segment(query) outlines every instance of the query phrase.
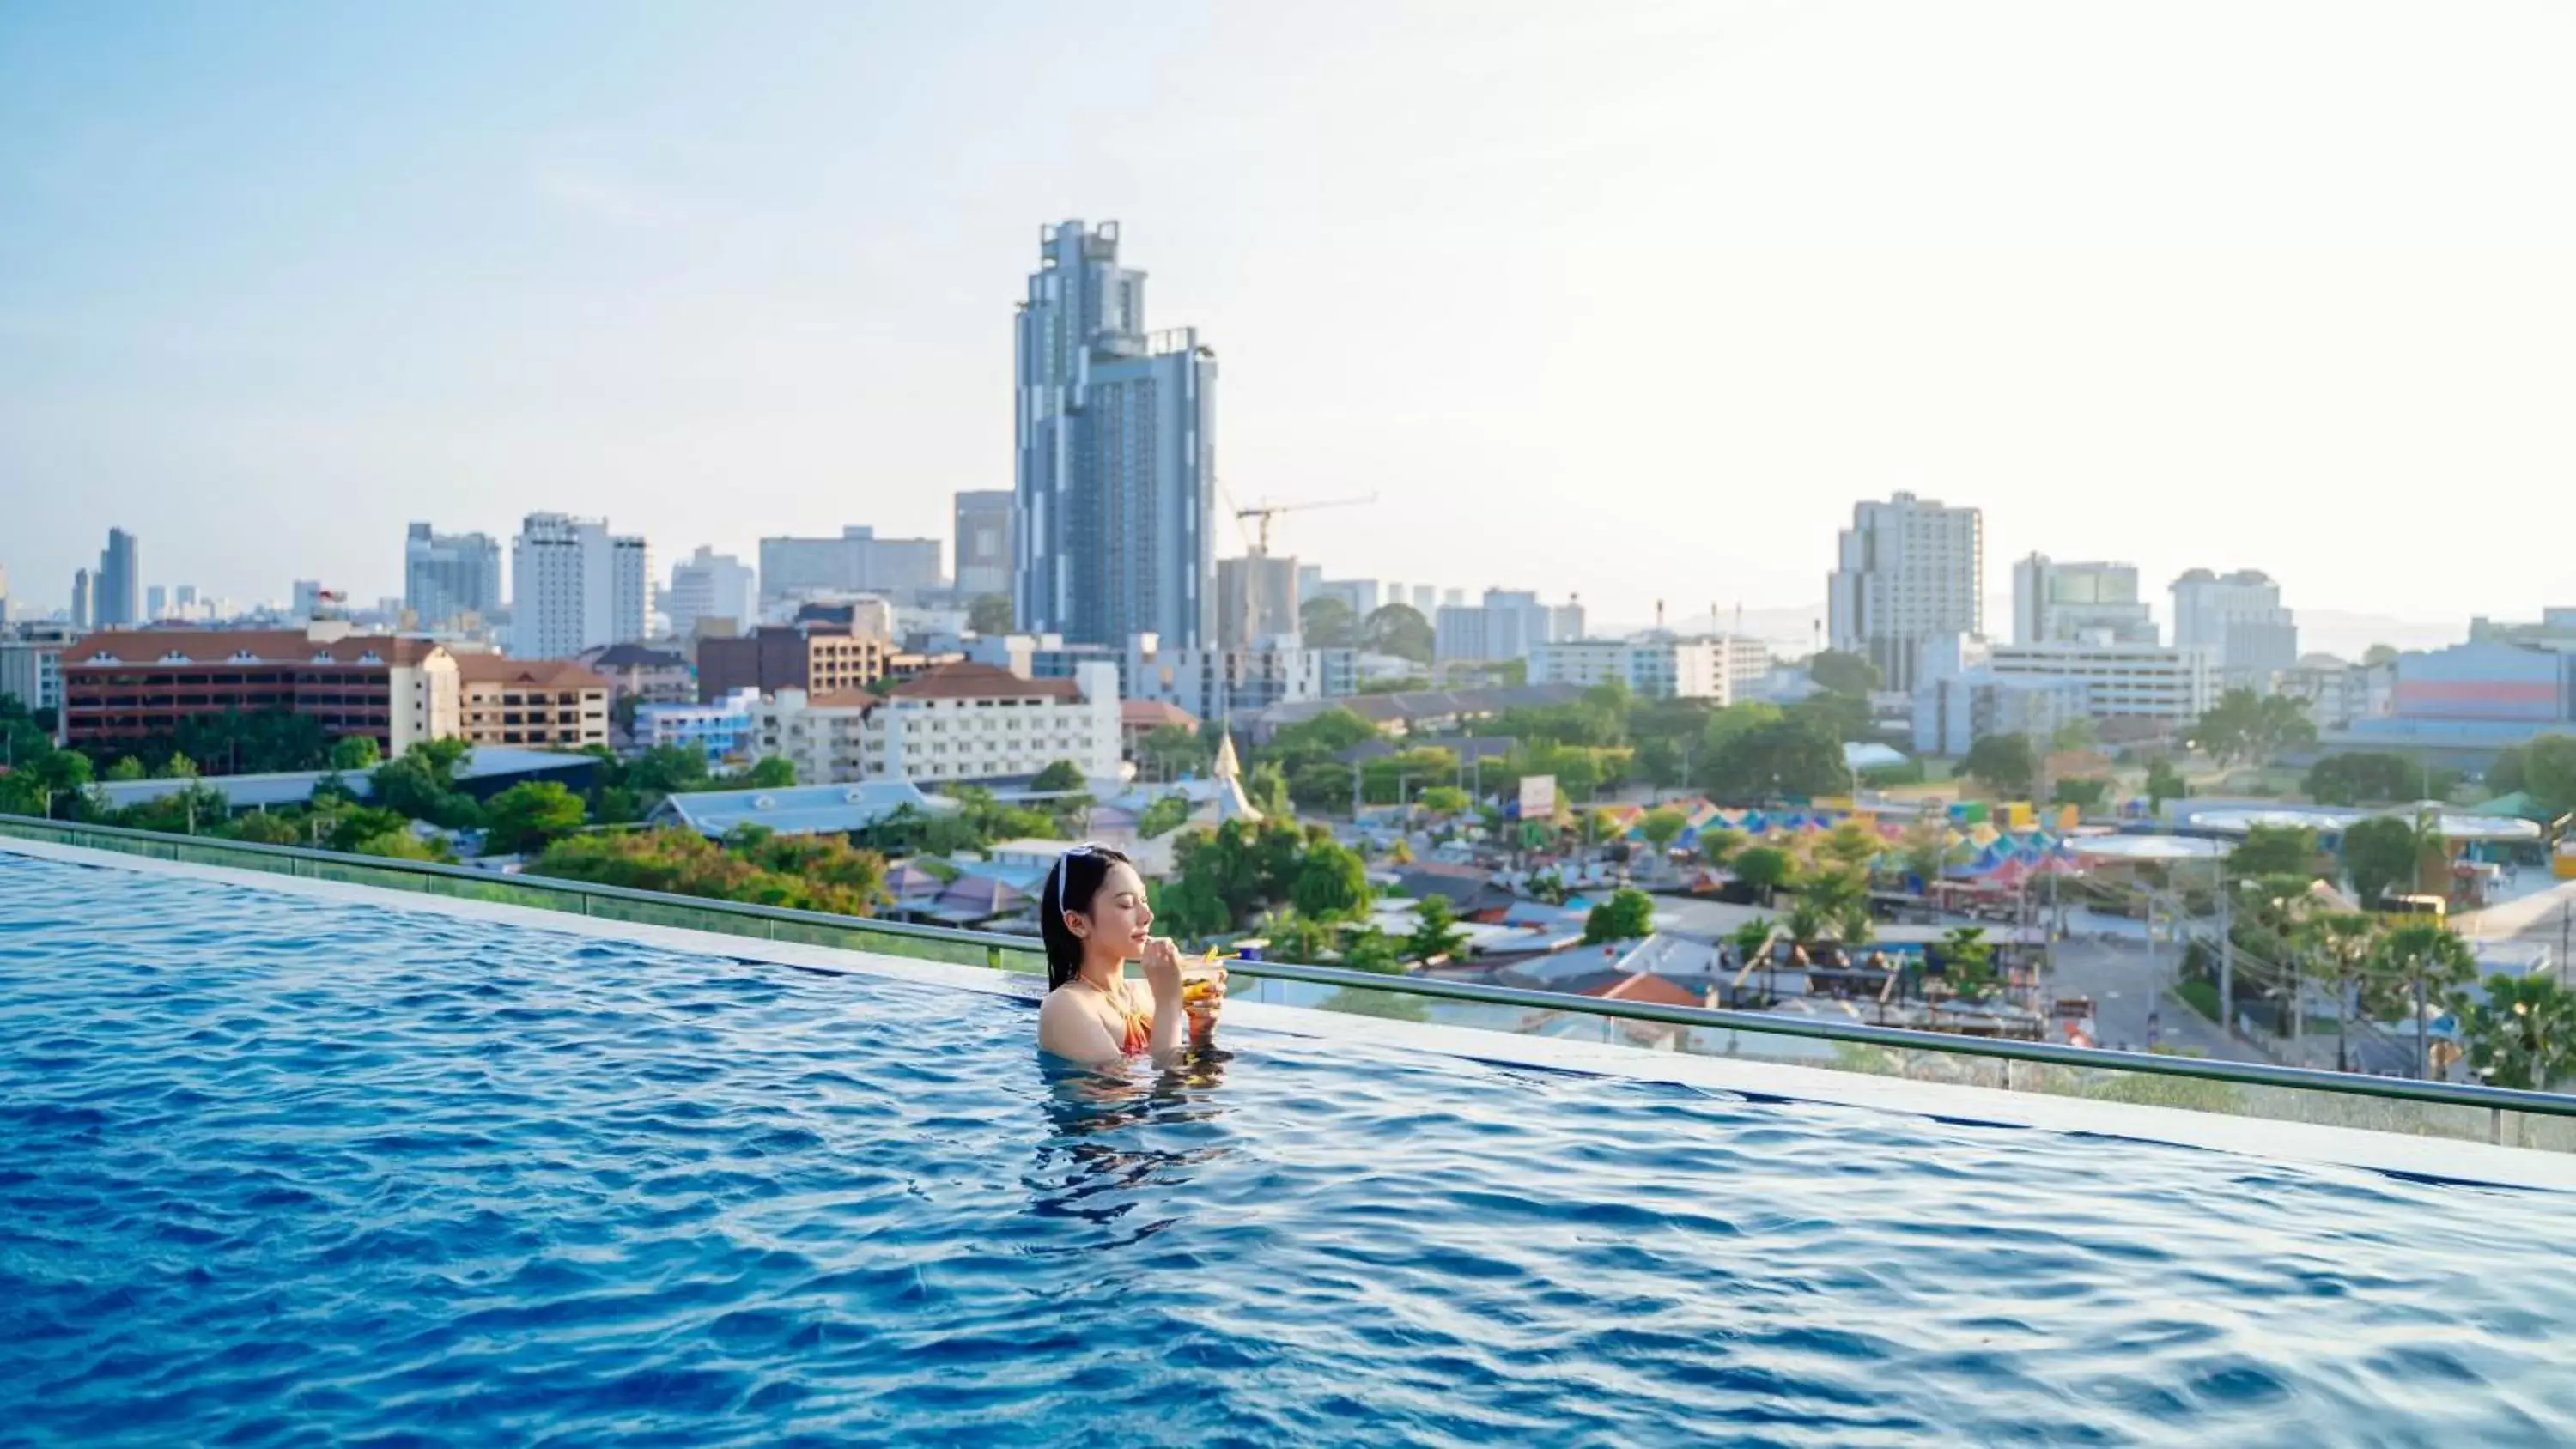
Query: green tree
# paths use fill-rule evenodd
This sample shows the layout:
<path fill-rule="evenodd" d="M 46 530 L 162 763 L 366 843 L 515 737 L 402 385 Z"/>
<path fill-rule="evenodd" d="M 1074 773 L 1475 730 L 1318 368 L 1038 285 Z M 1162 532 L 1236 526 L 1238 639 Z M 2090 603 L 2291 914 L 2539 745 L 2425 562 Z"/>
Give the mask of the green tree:
<path fill-rule="evenodd" d="M 2426 1010 L 2431 1003 L 2447 1001 L 2453 990 L 2475 977 L 2476 959 L 2467 944 L 2443 925 L 2425 920 L 2392 927 L 2381 934 L 2367 967 L 2382 1001 L 2395 1004 L 2402 1013 L 2413 1016 Z M 2422 1027 L 2430 1024 L 2419 1017 L 2415 1033 L 2417 1078 L 2429 1077 L 2429 1039 Z"/>
<path fill-rule="evenodd" d="M 2313 745 L 2317 732 L 2298 701 L 2283 695 L 2258 696 L 2252 689 L 2229 689 L 2215 706 L 2202 717 L 2195 731 L 2195 742 L 2223 764 L 2233 761 L 2265 762 L 2285 750 Z"/>
<path fill-rule="evenodd" d="M 2165 801 L 2189 797 L 2189 788 L 2169 760 L 2160 757 L 2150 761 L 2145 782 L 2145 787 L 2151 813 L 2160 813 Z"/>
<path fill-rule="evenodd" d="M 2375 817 L 2358 821 L 2347 827 L 2342 838 L 2342 859 L 2358 901 L 2366 907 L 2376 904 L 2392 886 L 2411 892 L 2417 873 L 2420 849 L 2416 830 L 2406 821 L 2391 817 Z"/>
<path fill-rule="evenodd" d="M 390 859 L 435 862 L 453 858 L 443 847 L 433 847 L 406 828 L 383 832 L 356 843 L 354 854 Z"/>
<path fill-rule="evenodd" d="M 648 746 L 624 771 L 624 784 L 648 797 L 705 790 L 712 784 L 706 756 L 701 750 L 674 744 Z"/>
<path fill-rule="evenodd" d="M 158 773 L 156 778 L 169 779 L 195 779 L 201 774 L 194 760 L 184 753 L 172 753 Z"/>
<path fill-rule="evenodd" d="M 1184 796 L 1175 794 L 1156 797 L 1137 819 L 1137 831 L 1141 837 L 1151 839 L 1167 834 L 1186 823 L 1190 813 L 1190 803 Z"/>
<path fill-rule="evenodd" d="M 1981 1001 L 1998 979 L 1993 968 L 1994 946 L 1985 940 L 1983 927 L 1962 926 L 1951 929 L 1938 949 L 1949 984 L 1959 999 L 1969 1002 Z"/>
<path fill-rule="evenodd" d="M 1422 790 L 1416 797 L 1416 803 L 1429 813 L 1442 816 L 1452 816 L 1464 813 L 1470 808 L 1471 803 L 1466 792 L 1453 786 L 1434 786 Z"/>
<path fill-rule="evenodd" d="M 1241 784 L 1248 801 L 1266 816 L 1283 820 L 1292 819 L 1295 812 L 1286 776 L 1276 764 L 1266 761 L 1254 765 L 1242 775 Z"/>
<path fill-rule="evenodd" d="M 2295 876 L 2310 882 L 2325 875 L 2324 859 L 2319 850 L 2316 832 L 2310 829 L 2255 826 L 2227 857 L 2228 873 L 2237 876 Z"/>
<path fill-rule="evenodd" d="M 780 756 L 766 756 L 756 761 L 747 768 L 725 782 L 731 788 L 775 790 L 793 787 L 798 782 L 792 761 Z"/>
<path fill-rule="evenodd" d="M 1432 662 L 1435 638 L 1433 627 L 1418 610 L 1401 603 L 1390 603 L 1370 612 L 1362 626 L 1359 644 L 1365 649 L 1406 659 L 1426 666 Z"/>
<path fill-rule="evenodd" d="M 1324 921 L 1352 918 L 1366 914 L 1372 896 L 1364 861 L 1357 852 L 1328 840 L 1309 845 L 1297 867 L 1289 897 L 1299 915 L 1311 920 Z"/>
<path fill-rule="evenodd" d="M 147 773 L 141 761 L 133 755 L 123 755 L 107 768 L 102 778 L 112 782 L 126 782 L 147 779 Z"/>
<path fill-rule="evenodd" d="M 318 827 L 329 831 L 325 841 L 329 849 L 345 853 L 358 852 L 365 841 L 382 836 L 409 833 L 410 820 L 399 812 L 378 806 L 350 807 L 315 818 Z"/>
<path fill-rule="evenodd" d="M 2538 736 L 2525 743 L 2518 755 L 2521 786 L 2551 816 L 2576 811 L 2576 735 L 2552 734 Z"/>
<path fill-rule="evenodd" d="M 1213 761 L 1212 742 L 1205 739 L 1196 727 L 1179 724 L 1164 724 L 1149 731 L 1138 741 L 1135 751 L 1137 761 L 1151 779 L 1167 781 L 1206 771 Z"/>
<path fill-rule="evenodd" d="M 1800 890 L 1802 902 L 1811 906 L 1819 917 L 1818 925 L 1829 923 L 1834 925 L 1840 938 L 1848 942 L 1865 941 L 1871 933 L 1867 904 L 1867 880 L 1856 868 L 1840 865 L 1812 872 L 1802 879 Z"/>
<path fill-rule="evenodd" d="M 1713 866 L 1722 866 L 1746 845 L 1748 838 L 1743 832 L 1729 828 L 1713 826 L 1702 830 L 1697 843 L 1703 860 Z"/>
<path fill-rule="evenodd" d="M 1835 826 L 1816 846 L 1817 854 L 1835 865 L 1860 877 L 1883 850 L 1881 839 L 1874 831 L 1856 821 L 1846 820 Z"/>
<path fill-rule="evenodd" d="M 585 801 L 557 782 L 523 782 L 499 793 L 486 804 L 486 850 L 495 853 L 537 853 L 556 841 L 580 830 L 587 821 Z"/>
<path fill-rule="evenodd" d="M 1653 899 L 1643 891 L 1622 887 L 1607 900 L 1594 906 L 1588 914 L 1583 939 L 1585 944 L 1640 940 L 1653 933 Z"/>
<path fill-rule="evenodd" d="M 375 738 L 365 735 L 345 735 L 334 741 L 329 749 L 329 769 L 347 772 L 360 772 L 370 770 L 380 763 L 380 754 Z"/>
<path fill-rule="evenodd" d="M 1454 908 L 1445 896 L 1434 893 L 1422 897 L 1417 906 L 1416 925 L 1407 939 L 1405 954 L 1414 960 L 1428 962 L 1436 958 L 1455 955 L 1465 939 L 1465 934 L 1458 926 Z"/>
<path fill-rule="evenodd" d="M 1338 597 L 1320 596 L 1306 600 L 1300 607 L 1300 625 L 1304 643 L 1309 648 L 1352 648 L 1358 645 L 1359 624 L 1350 605 Z"/>
<path fill-rule="evenodd" d="M 1826 691 L 1812 695 L 1789 706 L 1786 716 L 1839 743 L 1866 740 L 1873 734 L 1873 721 L 1865 696 Z"/>
<path fill-rule="evenodd" d="M 85 816 L 94 772 L 90 758 L 76 751 L 55 749 L 39 734 L 35 747 L 17 757 L 17 765 L 0 778 L 0 813 L 79 819 Z"/>
<path fill-rule="evenodd" d="M 1369 925 L 1346 939 L 1340 964 L 1352 969 L 1395 975 L 1404 974 L 1404 967 L 1395 941 L 1379 928 Z"/>
<path fill-rule="evenodd" d="M 1649 812 L 1639 823 L 1639 830 L 1660 859 L 1688 827 L 1688 821 L 1681 811 L 1672 809 L 1659 809 Z"/>
<path fill-rule="evenodd" d="M 2070 779 L 2058 780 L 2052 793 L 2052 804 L 2071 805 L 2083 811 L 2098 810 L 2104 802 L 2110 782 L 2100 779 Z"/>
<path fill-rule="evenodd" d="M 997 593 L 978 596 L 969 605 L 968 628 L 979 635 L 988 636 L 1007 634 L 1012 631 L 1014 624 L 1012 600 L 1006 595 Z"/>
<path fill-rule="evenodd" d="M 1782 798 L 1805 798 L 1832 794 L 1847 787 L 1850 777 L 1839 741 L 1804 722 L 1784 718 L 1730 734 L 1713 751 L 1706 776 L 1707 787 L 1721 799 L 1746 803 Z"/>
<path fill-rule="evenodd" d="M 1737 960 L 1741 963 L 1749 963 L 1755 960 L 1766 947 L 1776 928 L 1773 922 L 1766 918 L 1754 918 L 1738 926 L 1729 936 L 1730 943 L 1735 947 Z"/>
<path fill-rule="evenodd" d="M 1794 877 L 1794 860 L 1787 852 L 1776 847 L 1763 845 L 1749 847 L 1736 852 L 1731 863 L 1731 869 L 1737 881 L 1757 894 L 1767 904 L 1775 891 L 1791 883 Z"/>
<path fill-rule="evenodd" d="M 1087 781 L 1079 765 L 1069 760 L 1058 760 L 1048 765 L 1035 776 L 1030 785 L 1032 791 L 1046 793 L 1079 791 L 1086 787 Z"/>
<path fill-rule="evenodd" d="M 2431 770 L 2401 755 L 2382 752 L 2363 752 L 2326 757 L 2316 762 L 2305 774 L 2304 789 L 2317 804 L 2342 806 L 2444 797 L 2457 782 L 2452 772 Z"/>
<path fill-rule="evenodd" d="M 1827 650 L 1814 655 L 1808 662 L 1808 677 L 1824 690 L 1851 695 L 1864 695 L 1881 687 L 1883 675 L 1876 665 L 1863 656 L 1850 652 Z"/>
<path fill-rule="evenodd" d="M 1975 740 L 1963 763 L 1964 771 L 2000 795 L 2012 799 L 2026 798 L 2033 789 L 2037 766 L 2029 738 L 2019 734 L 1990 734 Z"/>
<path fill-rule="evenodd" d="M 424 820 L 448 829 L 473 828 L 481 824 L 481 812 L 473 800 L 451 787 L 457 756 L 433 750 L 432 744 L 443 745 L 457 742 L 441 741 L 417 746 L 398 758 L 380 765 L 370 775 L 374 802 L 407 818 Z"/>
<path fill-rule="evenodd" d="M 2471 1068 L 2490 1084 L 2529 1090 L 2549 1090 L 2576 1073 L 2576 996 L 2545 975 L 2511 976 L 2499 973 L 2486 978 L 2483 1002 L 2460 993 L 2453 1004 L 2462 1026 Z"/>
<path fill-rule="evenodd" d="M 254 812 L 232 821 L 223 832 L 229 838 L 249 843 L 292 846 L 302 843 L 304 837 L 295 820 L 284 813 Z"/>
<path fill-rule="evenodd" d="M 2295 939 L 2311 972 L 2330 984 L 2336 1001 L 2337 1035 L 2337 1070 L 2349 1070 L 2349 1020 L 2354 988 L 2365 964 L 2375 953 L 2383 919 L 2367 912 L 2328 912 L 2309 916 L 2298 926 Z"/>

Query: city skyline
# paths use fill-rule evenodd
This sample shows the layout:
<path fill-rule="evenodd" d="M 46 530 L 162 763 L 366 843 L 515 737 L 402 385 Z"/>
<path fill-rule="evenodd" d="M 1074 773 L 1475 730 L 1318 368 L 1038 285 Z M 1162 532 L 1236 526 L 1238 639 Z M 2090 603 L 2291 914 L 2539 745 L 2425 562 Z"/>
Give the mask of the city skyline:
<path fill-rule="evenodd" d="M 151 538 L 147 581 L 270 600 L 301 575 L 362 599 L 401 593 L 405 523 L 506 535 L 529 507 L 614 518 L 671 558 L 867 521 L 889 536 L 948 538 L 952 494 L 1009 485 L 1007 298 L 1035 227 L 1078 214 L 1134 227 L 1156 279 L 1156 309 L 1217 341 L 1228 381 L 1221 475 L 1233 503 L 1379 493 L 1368 513 L 1290 519 L 1278 547 L 1332 574 L 1578 593 L 1596 618 L 1815 605 L 1850 503 L 1908 490 L 1984 510 L 1990 555 L 2133 561 L 2151 598 L 2189 567 L 2264 569 L 2298 605 L 2464 628 L 2470 614 L 2529 618 L 2564 592 L 2544 518 L 2575 458 L 2551 419 L 2572 365 L 2547 343 L 2576 322 L 2567 198 L 2511 179 L 2552 172 L 2575 105 L 2550 80 L 2574 50 L 2563 18 L 2498 11 L 2434 30 L 2345 6 L 2118 19 L 2045 7 L 1741 8 L 1522 13 L 1495 25 L 1372 7 L 1335 26 L 1217 11 L 1162 26 L 1030 13 L 1009 40 L 926 17 L 823 16 L 782 48 L 777 24 L 637 20 L 617 61 L 574 67 L 584 13 L 484 11 L 405 28 L 377 17 L 154 19 L 62 10 L 0 24 L 0 60 L 29 82 L 1 98 L 0 289 L 0 472 L 11 493 L 5 562 L 21 594 L 49 612 L 110 525 Z M 1092 65 L 1053 67 L 1024 94 L 981 86 L 999 47 L 1146 67 L 1136 111 L 1029 158 L 1016 137 L 1081 94 Z M 2388 524 L 2433 497 L 2478 508 L 2477 568 L 2423 568 Z M 908 163 L 888 133 L 944 138 L 939 166 Z M 502 96 L 474 125 L 455 125 L 446 97 Z"/>

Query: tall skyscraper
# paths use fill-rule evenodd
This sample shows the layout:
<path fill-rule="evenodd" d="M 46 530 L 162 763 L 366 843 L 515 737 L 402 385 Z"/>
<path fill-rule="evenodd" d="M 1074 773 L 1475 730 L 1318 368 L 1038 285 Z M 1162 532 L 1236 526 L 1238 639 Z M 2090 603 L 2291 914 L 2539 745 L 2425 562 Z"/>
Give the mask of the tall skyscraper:
<path fill-rule="evenodd" d="M 2297 664 L 2297 634 L 2293 613 L 2281 604 L 2279 586 L 2261 571 L 2243 570 L 2221 576 L 2197 567 L 2177 578 L 2171 587 L 2174 615 L 2174 643 L 2211 650 L 2218 659 L 2221 689 L 2249 688 L 2265 694 L 2271 691 L 2279 675 Z"/>
<path fill-rule="evenodd" d="M 1900 491 L 1885 503 L 1865 501 L 1855 505 L 1853 526 L 1839 534 L 1838 567 L 1829 574 L 1829 637 L 1835 649 L 1863 655 L 1879 668 L 1886 689 L 1910 692 L 1916 682 L 1919 648 L 1929 638 L 1982 634 L 1983 547 L 1981 510 L 1971 507 L 1953 508 Z"/>
<path fill-rule="evenodd" d="M 956 591 L 971 598 L 1010 592 L 1013 563 L 1014 494 L 1007 490 L 957 492 L 954 502 L 954 578 Z"/>
<path fill-rule="evenodd" d="M 319 580 L 294 580 L 291 586 L 290 615 L 298 621 L 321 618 L 325 590 Z"/>
<path fill-rule="evenodd" d="M 158 621 L 166 617 L 167 603 L 167 589 L 160 585 L 150 585 L 145 588 L 145 604 L 143 617 L 147 621 Z"/>
<path fill-rule="evenodd" d="M 503 598 L 500 542 L 484 533 L 438 535 L 427 522 L 412 522 L 408 528 L 405 549 L 405 589 L 403 603 L 421 629 L 451 628 L 467 616 L 485 620 L 499 611 Z"/>
<path fill-rule="evenodd" d="M 528 514 L 513 544 L 513 620 L 510 652 L 521 658 L 564 658 L 591 647 L 643 640 L 649 634 L 653 595 L 648 545 L 642 537 L 610 535 L 604 520 L 586 520 L 553 513 Z"/>
<path fill-rule="evenodd" d="M 685 641 L 693 636 L 701 619 L 728 619 L 738 632 L 749 632 L 759 619 L 755 571 L 733 555 L 716 553 L 709 546 L 700 545 L 689 559 L 674 565 L 670 587 L 662 602 L 674 636 Z"/>
<path fill-rule="evenodd" d="M 1118 224 L 1069 221 L 1043 229 L 1041 268 L 1031 276 L 1017 319 L 1015 617 L 1024 630 L 1059 633 L 1073 643 L 1120 645 L 1136 634 L 1153 632 L 1166 647 L 1200 647 L 1216 639 L 1213 570 L 1215 354 L 1189 329 L 1147 332 L 1143 272 L 1117 265 Z"/>
<path fill-rule="evenodd" d="M 99 628 L 131 627 L 143 621 L 138 539 L 124 530 L 111 528 L 94 581 L 96 596 L 92 623 Z"/>
<path fill-rule="evenodd" d="M 2107 562 L 2058 562 L 2035 552 L 2014 565 L 2012 641 L 2017 645 L 2080 642 L 2091 636 L 2107 635 L 2112 642 L 2153 644 L 2160 641 L 2147 604 L 2139 599 L 2135 565 Z"/>
<path fill-rule="evenodd" d="M 70 612 L 72 624 L 76 629 L 87 630 L 95 627 L 96 590 L 91 571 L 85 568 L 75 571 Z"/>

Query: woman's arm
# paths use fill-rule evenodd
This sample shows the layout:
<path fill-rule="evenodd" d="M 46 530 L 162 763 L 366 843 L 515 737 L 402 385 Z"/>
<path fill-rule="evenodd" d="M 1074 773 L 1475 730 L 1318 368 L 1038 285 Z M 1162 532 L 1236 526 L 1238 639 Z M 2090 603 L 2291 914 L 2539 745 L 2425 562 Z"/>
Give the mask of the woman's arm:
<path fill-rule="evenodd" d="M 1038 1036 L 1039 1049 L 1085 1066 L 1108 1066 L 1120 1062 L 1124 1055 L 1119 1042 L 1114 1040 L 1095 1014 L 1085 1009 L 1062 990 L 1051 993 L 1042 1004 Z"/>
<path fill-rule="evenodd" d="M 1149 1051 L 1157 1066 L 1170 1066 L 1180 1061 L 1189 1049 L 1187 1015 L 1181 1004 L 1179 992 L 1157 993 L 1147 984 L 1136 982 L 1130 984 L 1130 989 L 1146 997 L 1150 1003 L 1151 1021 Z"/>

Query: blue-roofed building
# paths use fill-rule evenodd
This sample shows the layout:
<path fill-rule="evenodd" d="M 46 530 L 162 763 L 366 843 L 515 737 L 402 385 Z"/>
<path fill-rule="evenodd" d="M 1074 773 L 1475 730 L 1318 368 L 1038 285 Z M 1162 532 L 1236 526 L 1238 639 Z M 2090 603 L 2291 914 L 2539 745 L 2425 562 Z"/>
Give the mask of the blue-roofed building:
<path fill-rule="evenodd" d="M 232 811 L 301 806 L 309 803 L 319 782 L 336 774 L 343 789 L 361 802 L 373 797 L 370 771 L 311 771 L 101 782 L 93 787 L 111 809 L 148 803 L 196 784 L 223 792 Z M 482 800 L 521 782 L 551 781 L 579 794 L 590 790 L 601 762 L 593 755 L 500 746 L 475 746 L 455 767 L 451 775 L 458 791 Z"/>
<path fill-rule="evenodd" d="M 842 834 L 865 830 L 906 806 L 924 814 L 952 812 L 960 808 L 955 802 L 926 794 L 906 781 L 877 781 L 864 783 L 677 793 L 667 797 L 648 820 L 649 825 L 675 825 L 720 840 L 739 825 L 758 825 L 780 835 Z"/>
<path fill-rule="evenodd" d="M 633 740 L 641 748 L 674 745 L 697 750 L 713 765 L 747 759 L 755 741 L 761 696 L 756 688 L 737 689 L 707 703 L 645 703 L 636 710 Z"/>

